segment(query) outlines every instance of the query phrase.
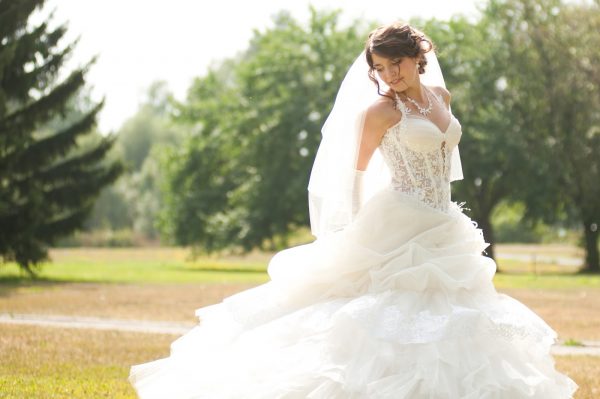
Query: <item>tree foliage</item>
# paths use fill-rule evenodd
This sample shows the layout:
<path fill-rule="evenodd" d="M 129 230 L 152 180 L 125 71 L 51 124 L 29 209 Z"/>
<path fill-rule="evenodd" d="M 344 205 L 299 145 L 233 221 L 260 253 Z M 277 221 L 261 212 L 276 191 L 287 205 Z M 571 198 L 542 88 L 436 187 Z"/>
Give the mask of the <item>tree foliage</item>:
<path fill-rule="evenodd" d="M 114 142 L 111 137 L 102 138 L 96 145 L 84 148 L 78 144 L 91 129 L 102 104 L 94 104 L 67 124 L 56 123 L 57 116 L 67 116 L 69 102 L 85 85 L 85 76 L 89 65 L 71 72 L 66 79 L 58 82 L 57 77 L 63 63 L 72 52 L 75 44 L 59 45 L 66 31 L 66 25 L 51 29 L 48 20 L 34 27 L 27 22 L 32 13 L 43 6 L 44 0 L 11 1 L 0 0 L 0 255 L 4 261 L 14 260 L 25 270 L 33 273 L 36 264 L 47 257 L 47 246 L 52 244 L 58 237 L 66 235 L 80 227 L 88 214 L 100 189 L 115 180 L 122 170 L 119 163 L 106 164 L 101 161 Z"/>
<path fill-rule="evenodd" d="M 554 221 L 557 215 L 565 215 L 578 220 L 583 229 L 586 254 L 585 265 L 587 271 L 600 272 L 598 249 L 598 225 L 600 221 L 600 156 L 600 55 L 597 50 L 600 45 L 600 5 L 588 3 L 564 3 L 558 0 L 525 0 L 497 1 L 490 2 L 490 10 L 498 27 L 501 42 L 506 46 L 508 59 L 513 61 L 512 68 L 507 69 L 507 85 L 511 94 L 510 112 L 524 140 L 522 151 L 531 159 L 527 172 L 528 186 L 516 196 L 528 203 L 528 216 Z"/>
<path fill-rule="evenodd" d="M 274 27 L 263 32 L 256 32 L 247 50 L 237 58 L 229 60 L 195 82 L 189 93 L 187 103 L 181 105 L 179 121 L 193 132 L 186 145 L 170 154 L 165 168 L 168 172 L 166 211 L 163 218 L 163 229 L 180 244 L 200 246 L 208 251 L 236 245 L 245 249 L 283 244 L 291 227 L 308 224 L 306 188 L 312 163 L 321 136 L 320 129 L 331 108 L 339 84 L 355 56 L 360 51 L 365 32 L 358 27 L 338 28 L 338 12 L 321 12 L 311 9 L 311 17 L 306 27 L 284 12 L 274 17 Z M 273 242 L 275 237 L 283 238 L 283 242 Z"/>
<path fill-rule="evenodd" d="M 182 132 L 172 121 L 173 111 L 173 97 L 164 81 L 156 81 L 149 87 L 137 112 L 118 129 L 116 142 L 110 157 L 124 160 L 125 172 L 114 185 L 105 188 L 98 199 L 90 216 L 85 225 L 86 230 L 127 230 L 146 239 L 156 239 L 159 235 L 157 225 L 158 215 L 162 206 L 162 195 L 159 189 L 163 175 L 160 166 L 160 160 L 166 147 L 180 145 Z"/>
<path fill-rule="evenodd" d="M 600 33 L 597 3 L 564 3 L 558 0 L 489 0 L 477 21 L 456 16 L 448 21 L 414 21 L 436 42 L 448 87 L 453 94 L 453 111 L 461 122 L 464 131 L 460 146 L 465 179 L 453 185 L 453 199 L 466 202 L 490 246 L 489 255 L 494 257 L 492 216 L 500 203 L 518 202 L 526 205 L 524 219 L 532 228 L 537 221 L 571 223 L 577 219 L 584 229 L 588 270 L 598 270 L 599 176 L 599 55 Z M 337 27 L 337 13 L 318 13 L 314 9 L 309 24 L 304 27 L 284 12 L 275 18 L 273 29 L 256 33 L 247 50 L 238 57 L 226 61 L 195 82 L 176 112 L 178 123 L 190 133 L 186 143 L 165 153 L 165 206 L 161 218 L 162 231 L 180 244 L 200 246 L 208 250 L 236 246 L 246 249 L 273 243 L 273 237 L 284 237 L 294 227 L 307 224 L 306 188 L 312 163 L 320 138 L 319 130 L 329 112 L 338 86 L 352 60 L 359 52 L 367 30 Z"/>

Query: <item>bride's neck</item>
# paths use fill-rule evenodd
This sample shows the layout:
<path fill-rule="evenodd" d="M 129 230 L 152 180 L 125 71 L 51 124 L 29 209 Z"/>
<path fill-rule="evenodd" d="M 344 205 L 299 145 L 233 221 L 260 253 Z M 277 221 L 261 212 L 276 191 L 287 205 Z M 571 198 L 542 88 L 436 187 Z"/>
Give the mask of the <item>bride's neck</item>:
<path fill-rule="evenodd" d="M 426 102 L 426 97 L 423 86 L 419 83 L 414 86 L 415 87 L 410 87 L 398 94 L 407 96 L 411 98 L 419 103 L 423 103 Z"/>

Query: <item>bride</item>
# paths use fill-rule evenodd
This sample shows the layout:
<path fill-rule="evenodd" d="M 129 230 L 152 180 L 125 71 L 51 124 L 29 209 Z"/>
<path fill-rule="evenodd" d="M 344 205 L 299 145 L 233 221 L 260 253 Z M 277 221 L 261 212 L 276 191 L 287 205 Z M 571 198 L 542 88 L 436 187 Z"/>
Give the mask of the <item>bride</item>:
<path fill-rule="evenodd" d="M 468 399 L 571 398 L 578 384 L 555 370 L 550 350 L 557 334 L 530 309 L 507 295 L 497 293 L 492 281 L 497 265 L 481 253 L 487 246 L 481 231 L 450 198 L 450 182 L 463 178 L 458 148 L 462 127 L 450 111 L 450 99 L 429 38 L 407 24 L 395 23 L 378 28 L 369 35 L 365 50 L 351 67 L 342 84 L 333 109 L 323 128 L 323 138 L 314 164 L 309 185 L 309 207 L 315 242 L 278 252 L 268 264 L 269 282 L 195 311 L 202 322 L 172 344 L 170 357 L 132 367 L 129 379 L 142 399 L 403 399 Z"/>

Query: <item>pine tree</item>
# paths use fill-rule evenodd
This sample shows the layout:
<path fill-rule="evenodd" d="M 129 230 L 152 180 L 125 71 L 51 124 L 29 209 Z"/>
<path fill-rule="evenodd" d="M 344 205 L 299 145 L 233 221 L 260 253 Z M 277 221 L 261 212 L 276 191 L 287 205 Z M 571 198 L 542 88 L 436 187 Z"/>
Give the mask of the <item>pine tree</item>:
<path fill-rule="evenodd" d="M 80 227 L 90 211 L 101 188 L 113 182 L 123 170 L 120 163 L 106 164 L 105 156 L 113 144 L 115 137 L 107 136 L 94 146 L 83 148 L 78 144 L 79 139 L 91 131 L 102 103 L 95 104 L 75 121 L 65 127 L 52 131 L 49 122 L 57 117 L 64 118 L 67 113 L 67 105 L 85 85 L 85 75 L 92 63 L 71 72 L 67 78 L 59 81 L 58 76 L 63 64 L 73 51 L 75 43 L 59 47 L 59 42 L 66 32 L 66 25 L 49 28 L 50 17 L 35 27 L 28 21 L 33 12 L 43 7 L 45 0 L 0 0 L 0 255 L 3 261 L 15 261 L 26 271 L 33 275 L 40 261 L 47 259 L 47 247 L 53 244 L 57 238 L 67 235 Z"/>

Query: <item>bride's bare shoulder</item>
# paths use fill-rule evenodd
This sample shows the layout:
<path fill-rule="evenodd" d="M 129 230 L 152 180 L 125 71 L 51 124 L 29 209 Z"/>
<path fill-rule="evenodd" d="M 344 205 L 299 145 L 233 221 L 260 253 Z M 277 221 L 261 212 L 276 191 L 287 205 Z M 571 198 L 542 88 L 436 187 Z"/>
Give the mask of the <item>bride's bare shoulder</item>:
<path fill-rule="evenodd" d="M 394 101 L 388 97 L 382 96 L 375 101 L 367 108 L 365 118 L 365 126 L 368 131 L 383 133 L 390 127 L 399 122 L 401 115 L 395 108 Z"/>
<path fill-rule="evenodd" d="M 442 97 L 447 107 L 449 107 L 451 100 L 451 94 L 445 87 L 439 86 L 433 86 L 429 87 L 432 92 Z"/>

